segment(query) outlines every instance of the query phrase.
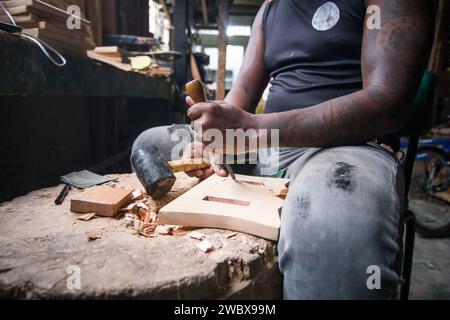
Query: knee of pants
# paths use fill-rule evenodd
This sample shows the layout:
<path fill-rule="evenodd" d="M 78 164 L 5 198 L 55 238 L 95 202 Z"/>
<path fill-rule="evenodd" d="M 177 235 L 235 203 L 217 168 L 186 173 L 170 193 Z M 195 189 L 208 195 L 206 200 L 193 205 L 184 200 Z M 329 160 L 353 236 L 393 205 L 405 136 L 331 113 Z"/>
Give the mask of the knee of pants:
<path fill-rule="evenodd" d="M 173 160 L 177 158 L 181 158 L 184 148 L 193 141 L 193 135 L 190 126 L 186 125 L 175 125 L 171 126 L 162 126 L 151 128 L 140 134 L 134 142 L 132 148 L 132 153 L 137 149 L 152 145 L 157 147 L 160 152 L 166 160 Z"/>
<path fill-rule="evenodd" d="M 279 247 L 280 268 L 285 278 L 285 298 L 361 298 L 390 297 L 400 281 L 398 264 L 401 245 L 399 230 L 400 197 L 397 191 L 397 169 L 395 160 L 387 158 L 378 151 L 356 149 L 351 152 L 325 152 L 313 157 L 299 171 L 292 183 L 283 209 Z M 367 281 L 374 266 L 380 268 L 380 291 L 373 291 Z"/>

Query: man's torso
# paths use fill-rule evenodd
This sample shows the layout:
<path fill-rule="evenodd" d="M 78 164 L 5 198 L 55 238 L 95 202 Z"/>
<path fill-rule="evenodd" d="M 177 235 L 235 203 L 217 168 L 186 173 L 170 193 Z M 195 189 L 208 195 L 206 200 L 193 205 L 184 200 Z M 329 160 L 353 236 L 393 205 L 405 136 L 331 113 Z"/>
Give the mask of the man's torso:
<path fill-rule="evenodd" d="M 265 65 L 273 79 L 266 107 L 266 113 L 280 112 L 312 106 L 334 98 L 352 93 L 362 88 L 361 65 L 361 49 L 363 28 L 366 8 L 364 0 L 274 0 L 267 4 L 264 14 L 263 23 L 265 47 Z"/>

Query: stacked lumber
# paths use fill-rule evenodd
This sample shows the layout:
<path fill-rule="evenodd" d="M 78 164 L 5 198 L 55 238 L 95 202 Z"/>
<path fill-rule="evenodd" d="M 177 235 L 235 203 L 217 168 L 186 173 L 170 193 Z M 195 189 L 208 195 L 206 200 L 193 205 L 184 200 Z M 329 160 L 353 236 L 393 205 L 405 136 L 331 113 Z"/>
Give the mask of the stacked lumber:
<path fill-rule="evenodd" d="M 46 0 L 45 2 L 40 0 L 10 0 L 6 1 L 0 1 L 12 15 L 17 24 L 23 28 L 23 33 L 33 36 L 47 43 L 56 49 L 65 52 L 77 55 L 86 55 L 86 51 L 91 49 L 95 46 L 90 22 L 83 17 L 75 17 L 80 19 L 81 28 L 72 30 L 67 27 L 67 21 L 71 16 L 66 10 L 69 4 L 64 0 Z M 10 23 L 10 21 L 1 9 L 0 12 L 0 22 Z"/>
<path fill-rule="evenodd" d="M 106 46 L 104 47 L 97 47 L 93 50 L 87 51 L 87 56 L 92 59 L 107 64 L 111 65 L 119 69 L 126 71 L 131 71 L 131 65 L 128 63 L 124 63 L 124 58 L 130 54 L 125 50 L 121 49 L 116 46 Z"/>
<path fill-rule="evenodd" d="M 108 64 L 125 71 L 133 71 L 141 73 L 151 77 L 159 76 L 164 77 L 170 77 L 174 70 L 170 67 L 161 66 L 156 60 L 146 55 L 129 53 L 129 51 L 122 49 L 117 46 L 104 46 L 102 47 L 97 47 L 93 50 L 87 51 L 87 55 L 92 59 L 104 63 Z"/>

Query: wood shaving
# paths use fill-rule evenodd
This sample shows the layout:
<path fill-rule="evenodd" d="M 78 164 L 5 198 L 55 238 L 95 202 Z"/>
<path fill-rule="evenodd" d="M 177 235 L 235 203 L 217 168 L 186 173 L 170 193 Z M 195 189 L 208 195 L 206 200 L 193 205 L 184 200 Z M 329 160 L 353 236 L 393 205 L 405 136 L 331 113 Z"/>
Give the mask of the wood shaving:
<path fill-rule="evenodd" d="M 271 189 L 268 191 L 270 194 L 280 198 L 285 199 L 288 193 L 289 189 L 288 188 L 285 188 L 276 190 L 275 189 Z"/>
<path fill-rule="evenodd" d="M 91 213 L 89 214 L 85 214 L 79 217 L 78 216 L 78 220 L 87 221 L 89 221 L 95 218 L 96 216 L 96 214 L 95 213 Z"/>
<path fill-rule="evenodd" d="M 210 252 L 214 250 L 214 246 L 206 239 L 205 239 L 196 245 L 196 247 L 204 253 L 206 253 Z"/>
<path fill-rule="evenodd" d="M 88 231 L 85 233 L 88 238 L 89 241 L 93 241 L 101 238 L 100 234 L 99 236 L 95 231 Z"/>
<path fill-rule="evenodd" d="M 173 235 L 173 227 L 169 226 L 162 225 L 158 225 L 155 230 L 155 233 L 162 235 Z"/>
<path fill-rule="evenodd" d="M 128 213 L 130 214 L 126 214 L 124 219 L 126 226 L 132 228 L 137 231 L 140 231 L 142 227 L 144 224 L 140 221 L 136 215 L 132 214 Z"/>
<path fill-rule="evenodd" d="M 204 234 L 197 231 L 194 231 L 189 234 L 190 238 L 196 239 L 199 240 L 203 240 L 206 236 Z"/>
<path fill-rule="evenodd" d="M 147 237 L 156 237 L 155 230 L 157 226 L 157 224 L 153 223 L 146 223 L 148 224 L 143 224 L 140 230 L 140 235 Z"/>
<path fill-rule="evenodd" d="M 141 200 L 144 196 L 141 190 L 139 189 L 135 189 L 132 194 L 132 200 L 134 201 Z"/>
<path fill-rule="evenodd" d="M 238 235 L 238 233 L 232 233 L 228 234 L 224 237 L 227 239 L 233 238 L 234 237 Z"/>
<path fill-rule="evenodd" d="M 148 206 L 144 203 L 143 202 L 139 202 L 135 205 L 139 208 L 139 210 L 143 209 L 142 210 L 150 211 L 149 210 Z"/>
<path fill-rule="evenodd" d="M 123 208 L 119 209 L 119 212 L 126 213 L 130 212 L 134 212 L 137 208 L 137 204 L 136 203 L 132 203 Z"/>

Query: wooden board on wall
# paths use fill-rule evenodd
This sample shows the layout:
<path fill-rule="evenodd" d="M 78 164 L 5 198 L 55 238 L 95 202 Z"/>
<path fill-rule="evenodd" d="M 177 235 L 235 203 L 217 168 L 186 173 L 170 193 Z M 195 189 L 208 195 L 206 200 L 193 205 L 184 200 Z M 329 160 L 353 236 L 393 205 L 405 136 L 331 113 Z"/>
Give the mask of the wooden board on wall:
<path fill-rule="evenodd" d="M 118 24 L 117 15 L 118 17 L 117 5 L 116 0 L 109 0 L 105 1 L 102 1 L 101 6 L 103 20 L 102 18 L 102 25 L 103 33 L 106 34 L 117 34 L 118 32 Z"/>
<path fill-rule="evenodd" d="M 103 25 L 102 6 L 102 0 L 86 0 L 86 14 L 89 21 L 90 19 L 93 33 L 93 37 L 95 42 L 97 46 L 102 46 L 102 35 L 103 31 L 102 23 Z"/>
<path fill-rule="evenodd" d="M 159 223 L 199 227 L 228 229 L 247 233 L 271 240 L 277 241 L 279 234 L 281 209 L 285 201 L 275 195 L 270 191 L 283 189 L 289 180 L 285 179 L 270 178 L 236 175 L 238 182 L 233 181 L 230 177 L 225 178 L 214 175 L 204 181 L 161 209 L 159 213 Z"/>

